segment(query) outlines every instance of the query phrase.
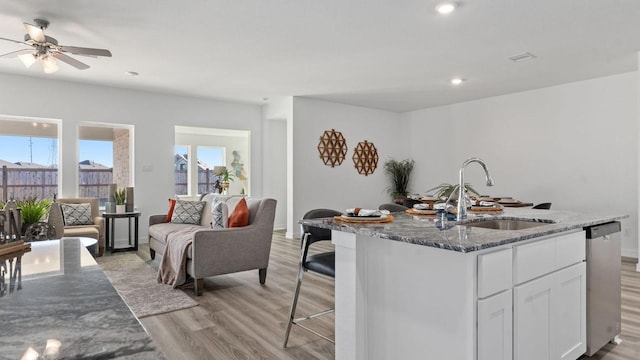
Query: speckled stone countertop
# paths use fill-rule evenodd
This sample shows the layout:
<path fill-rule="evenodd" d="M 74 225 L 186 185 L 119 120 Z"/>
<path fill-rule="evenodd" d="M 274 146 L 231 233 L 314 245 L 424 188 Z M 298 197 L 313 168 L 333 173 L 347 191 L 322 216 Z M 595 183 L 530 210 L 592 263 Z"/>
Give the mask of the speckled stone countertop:
<path fill-rule="evenodd" d="M 0 271 L 0 281 L 4 280 L 0 289 L 0 359 L 110 359 L 114 358 L 131 359 L 164 359 L 141 324 L 115 290 L 103 272 L 77 238 L 59 240 L 32 243 L 32 249 L 21 257 L 21 279 L 13 275 L 18 259 L 13 257 L 10 264 L 4 257 L 0 260 L 7 266 Z"/>
<path fill-rule="evenodd" d="M 555 210 L 542 210 L 526 208 L 506 208 L 502 214 L 496 215 L 469 215 L 462 224 L 455 222 L 449 222 L 457 225 L 445 230 L 439 229 L 436 225 L 437 217 L 410 215 L 403 213 L 393 213 L 394 221 L 389 223 L 373 224 L 360 224 L 348 223 L 333 219 L 300 220 L 301 224 L 386 239 L 462 252 L 469 252 L 563 232 L 622 219 L 629 215 L 608 215 L 579 213 Z M 492 219 L 496 218 L 520 220 L 529 220 L 534 219 L 542 222 L 553 221 L 540 226 L 518 230 L 498 230 L 466 226 L 465 223 Z"/>

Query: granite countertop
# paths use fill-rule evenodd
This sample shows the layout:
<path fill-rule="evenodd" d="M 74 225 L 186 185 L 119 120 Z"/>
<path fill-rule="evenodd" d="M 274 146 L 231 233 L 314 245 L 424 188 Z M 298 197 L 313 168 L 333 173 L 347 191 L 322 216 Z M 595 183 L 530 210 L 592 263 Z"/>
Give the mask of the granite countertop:
<path fill-rule="evenodd" d="M 0 285 L 0 359 L 40 358 L 55 359 L 107 359 L 116 358 L 139 359 L 164 359 L 141 324 L 118 294 L 95 261 L 77 238 L 68 239 L 37 242 L 31 244 L 31 250 L 20 257 L 1 258 Z M 13 275 L 19 260 L 21 266 L 20 277 Z"/>
<path fill-rule="evenodd" d="M 300 220 L 301 224 L 322 228 L 335 230 L 420 245 L 434 247 L 466 253 L 553 234 L 627 218 L 629 215 L 613 215 L 591 214 L 554 210 L 547 210 L 516 208 L 506 208 L 502 214 L 496 215 L 476 215 L 470 214 L 464 223 L 500 218 L 502 219 L 527 220 L 535 219 L 541 222 L 553 222 L 544 225 L 526 229 L 516 230 L 498 230 L 465 226 L 456 222 L 448 222 L 454 227 L 444 230 L 439 229 L 436 225 L 437 218 L 430 216 L 410 215 L 402 212 L 391 214 L 395 217 L 392 223 L 368 224 L 346 223 L 332 218 L 324 219 L 312 219 Z"/>

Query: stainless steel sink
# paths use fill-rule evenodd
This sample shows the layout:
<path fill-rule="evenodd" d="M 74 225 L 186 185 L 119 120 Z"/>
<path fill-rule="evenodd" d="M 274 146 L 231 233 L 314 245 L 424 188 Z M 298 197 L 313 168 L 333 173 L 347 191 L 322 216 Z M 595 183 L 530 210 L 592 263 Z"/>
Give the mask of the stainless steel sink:
<path fill-rule="evenodd" d="M 490 220 L 480 221 L 474 222 L 470 222 L 462 225 L 469 227 L 476 227 L 499 230 L 519 230 L 531 228 L 546 225 L 553 223 L 553 221 L 547 220 L 524 220 L 520 219 L 516 220 L 512 219 L 494 219 Z"/>

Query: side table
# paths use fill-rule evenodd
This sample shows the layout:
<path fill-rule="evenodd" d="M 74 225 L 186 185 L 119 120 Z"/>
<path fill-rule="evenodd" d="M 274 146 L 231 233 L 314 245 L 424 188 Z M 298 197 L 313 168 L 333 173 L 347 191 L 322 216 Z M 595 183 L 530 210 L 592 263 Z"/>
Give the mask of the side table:
<path fill-rule="evenodd" d="M 132 212 L 118 213 L 112 213 L 106 212 L 101 215 L 105 220 L 105 228 L 106 250 L 111 250 L 111 253 L 123 251 L 138 251 L 138 231 L 139 217 L 141 216 L 141 212 L 137 211 Z M 128 239 L 129 247 L 119 248 L 115 248 L 115 220 L 121 218 L 128 219 Z M 132 242 L 132 236 L 131 221 L 134 220 L 133 243 Z"/>

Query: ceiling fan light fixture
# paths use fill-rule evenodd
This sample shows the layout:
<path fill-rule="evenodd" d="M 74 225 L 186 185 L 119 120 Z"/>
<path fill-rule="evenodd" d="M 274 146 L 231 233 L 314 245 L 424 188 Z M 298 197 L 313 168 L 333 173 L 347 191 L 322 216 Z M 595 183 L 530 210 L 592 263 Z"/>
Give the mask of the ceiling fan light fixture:
<path fill-rule="evenodd" d="M 48 74 L 58 72 L 59 68 L 55 60 L 50 56 L 47 56 L 40 59 L 44 70 L 44 72 Z"/>
<path fill-rule="evenodd" d="M 30 53 L 28 54 L 24 54 L 18 55 L 18 57 L 24 65 L 27 69 L 28 68 L 36 62 L 36 57 L 34 54 Z"/>

